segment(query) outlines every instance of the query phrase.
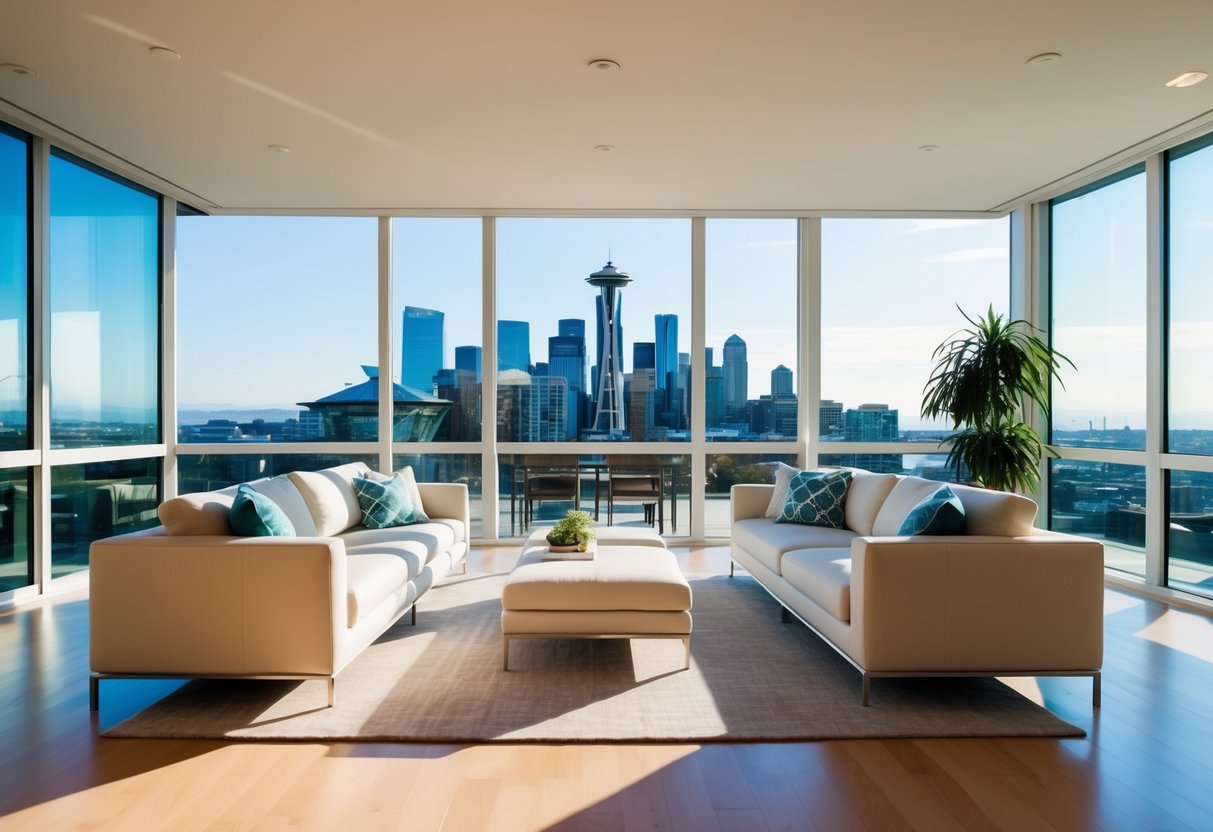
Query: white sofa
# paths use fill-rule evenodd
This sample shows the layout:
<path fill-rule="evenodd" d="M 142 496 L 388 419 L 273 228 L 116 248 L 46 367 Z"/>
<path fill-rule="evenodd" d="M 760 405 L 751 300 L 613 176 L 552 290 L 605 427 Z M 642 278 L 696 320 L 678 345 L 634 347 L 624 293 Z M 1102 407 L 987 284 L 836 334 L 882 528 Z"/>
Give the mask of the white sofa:
<path fill-rule="evenodd" d="M 918 478 L 853 470 L 845 504 L 846 529 L 778 523 L 766 516 L 774 485 L 735 485 L 731 490 L 731 559 L 750 573 L 782 605 L 785 621 L 790 613 L 814 630 L 862 673 L 862 703 L 868 704 L 871 677 L 885 676 L 972 675 L 976 676 L 1073 675 L 1093 677 L 1093 704 L 1098 707 L 1103 645 L 1103 548 L 1098 542 L 1033 528 L 1036 503 L 1018 495 L 951 484 L 965 508 L 966 526 L 963 536 L 896 536 L 902 521 L 918 500 L 943 484 Z"/>
<path fill-rule="evenodd" d="M 419 598 L 467 556 L 469 538 L 469 499 L 465 484 L 417 484 L 429 522 L 377 530 L 365 529 L 351 480 L 370 470 L 360 462 L 315 472 L 298 472 L 255 481 L 250 486 L 276 503 L 289 518 L 299 537 L 233 537 L 226 518 L 237 488 L 182 496 L 159 506 L 160 527 L 97 541 L 90 549 L 90 708 L 97 709 L 100 679 L 108 677 L 146 677 L 323 678 L 329 681 L 329 705 L 334 702 L 336 674 L 411 608 Z"/>

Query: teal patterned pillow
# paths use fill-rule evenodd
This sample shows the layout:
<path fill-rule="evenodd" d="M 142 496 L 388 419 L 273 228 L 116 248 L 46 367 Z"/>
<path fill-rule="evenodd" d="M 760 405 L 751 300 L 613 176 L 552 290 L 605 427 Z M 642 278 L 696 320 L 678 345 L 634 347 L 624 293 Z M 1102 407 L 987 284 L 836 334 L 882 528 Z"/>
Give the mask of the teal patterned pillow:
<path fill-rule="evenodd" d="M 776 522 L 838 528 L 845 528 L 845 498 L 852 475 L 849 471 L 822 472 L 814 471 L 804 471 L 794 475 L 790 481 L 787 500 L 780 515 L 776 518 Z"/>
<path fill-rule="evenodd" d="M 362 524 L 369 529 L 378 529 L 406 525 L 415 522 L 414 509 L 403 477 L 398 473 L 386 481 L 357 477 L 353 478 L 354 487 L 362 514 Z"/>
<path fill-rule="evenodd" d="M 297 536 L 293 525 L 281 508 L 268 497 L 258 492 L 247 484 L 240 484 L 229 512 L 229 524 L 234 535 L 247 537 L 260 536 Z"/>
<path fill-rule="evenodd" d="M 899 528 L 898 535 L 944 535 L 963 534 L 965 530 L 965 510 L 959 498 L 946 484 L 929 497 L 923 500 L 909 512 Z"/>

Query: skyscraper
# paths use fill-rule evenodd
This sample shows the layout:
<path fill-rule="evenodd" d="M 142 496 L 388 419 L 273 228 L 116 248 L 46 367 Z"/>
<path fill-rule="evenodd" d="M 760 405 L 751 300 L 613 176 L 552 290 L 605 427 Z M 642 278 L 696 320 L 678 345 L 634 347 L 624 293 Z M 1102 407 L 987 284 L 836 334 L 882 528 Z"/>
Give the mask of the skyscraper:
<path fill-rule="evenodd" d="M 724 376 L 722 368 L 713 364 L 713 348 L 705 348 L 705 419 L 706 427 L 710 429 L 721 426 L 725 420 L 725 391 Z"/>
<path fill-rule="evenodd" d="M 444 352 L 444 312 L 420 307 L 406 306 L 403 313 L 401 347 L 401 384 L 426 394 L 434 392 L 434 377 L 442 367 Z"/>
<path fill-rule="evenodd" d="M 560 319 L 558 322 L 558 335 L 562 337 L 576 337 L 584 340 L 585 336 L 585 321 L 581 319 Z"/>
<path fill-rule="evenodd" d="M 795 393 L 793 386 L 793 375 L 792 370 L 781 364 L 771 371 L 771 384 L 770 388 L 772 396 L 779 397 L 793 396 Z"/>
<path fill-rule="evenodd" d="M 674 314 L 655 314 L 655 351 L 656 357 L 655 368 L 656 372 L 655 376 L 656 384 L 659 389 L 665 389 L 677 383 L 678 357 L 677 343 L 678 339 L 678 317 Z"/>
<path fill-rule="evenodd" d="M 725 342 L 723 349 L 723 375 L 724 379 L 726 420 L 730 422 L 746 421 L 746 404 L 748 397 L 748 370 L 747 349 L 745 341 L 734 333 Z"/>
<path fill-rule="evenodd" d="M 482 347 L 466 345 L 455 347 L 455 369 L 468 371 L 474 373 L 476 382 L 482 382 Z"/>
<path fill-rule="evenodd" d="M 632 366 L 633 372 L 646 369 L 655 370 L 655 344 L 652 342 L 633 342 L 633 359 Z"/>
<path fill-rule="evenodd" d="M 607 432 L 621 431 L 625 429 L 625 405 L 623 399 L 622 329 L 620 320 L 621 306 L 620 290 L 631 282 L 632 278 L 625 273 L 619 272 L 609 260 L 604 267 L 588 277 L 585 281 L 600 290 L 598 307 L 599 321 L 599 367 L 594 419 L 591 426 L 594 431 Z"/>
<path fill-rule="evenodd" d="M 505 370 L 520 370 L 529 374 L 531 370 L 531 363 L 529 333 L 529 322 L 506 320 L 498 320 L 497 325 L 498 353 L 498 372 Z"/>
<path fill-rule="evenodd" d="M 582 335 L 561 335 L 548 338 L 548 376 L 565 378 L 568 402 L 566 409 L 566 434 L 564 438 L 570 440 L 577 439 L 581 427 L 586 385 L 586 347 L 583 333 Z"/>
<path fill-rule="evenodd" d="M 822 399 L 820 403 L 819 416 L 819 435 L 823 437 L 840 434 L 842 430 L 842 424 L 843 402 Z"/>

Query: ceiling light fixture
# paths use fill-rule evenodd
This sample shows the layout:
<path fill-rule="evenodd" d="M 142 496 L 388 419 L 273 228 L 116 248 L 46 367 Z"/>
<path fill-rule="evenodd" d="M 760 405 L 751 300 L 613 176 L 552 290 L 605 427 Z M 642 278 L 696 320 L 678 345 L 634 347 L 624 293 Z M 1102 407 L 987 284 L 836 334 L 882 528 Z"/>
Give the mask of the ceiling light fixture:
<path fill-rule="evenodd" d="M 148 51 L 153 56 L 166 61 L 175 61 L 181 59 L 181 55 L 177 52 L 167 47 L 159 46 L 151 46 Z"/>
<path fill-rule="evenodd" d="M 918 147 L 918 150 L 922 152 L 934 152 L 940 149 L 941 146 L 930 144 Z"/>
<path fill-rule="evenodd" d="M 1045 52 L 1030 57 L 1026 62 L 1027 65 L 1036 65 L 1057 62 L 1062 59 L 1061 53 L 1055 52 Z"/>
<path fill-rule="evenodd" d="M 1165 83 L 1165 87 L 1180 88 L 1189 87 L 1200 83 L 1208 78 L 1208 73 L 1201 71 L 1188 71 Z"/>
<path fill-rule="evenodd" d="M 285 154 L 290 152 L 291 148 L 288 146 L 280 144 L 269 144 L 266 148 L 272 152 Z"/>
<path fill-rule="evenodd" d="M 617 149 L 615 145 L 605 144 L 602 144 L 594 146 L 593 150 L 600 152 L 609 152 L 613 151 Z"/>
<path fill-rule="evenodd" d="M 606 71 L 620 69 L 620 64 L 612 59 L 604 58 L 597 58 L 588 61 L 587 66 L 594 69 Z"/>
<path fill-rule="evenodd" d="M 0 65 L 0 71 L 23 77 L 35 77 L 38 73 L 33 69 L 26 66 L 14 63 L 4 63 Z"/>

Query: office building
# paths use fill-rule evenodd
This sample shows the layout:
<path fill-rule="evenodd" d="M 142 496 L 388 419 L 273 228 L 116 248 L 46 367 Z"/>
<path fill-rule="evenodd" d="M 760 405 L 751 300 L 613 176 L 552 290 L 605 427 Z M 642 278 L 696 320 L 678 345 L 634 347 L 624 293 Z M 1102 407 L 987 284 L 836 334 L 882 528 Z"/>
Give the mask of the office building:
<path fill-rule="evenodd" d="M 434 377 L 442 367 L 445 344 L 444 337 L 444 313 L 438 310 L 409 306 L 405 306 L 403 314 L 401 344 L 401 384 L 432 395 L 434 386 Z"/>
<path fill-rule="evenodd" d="M 530 322 L 509 320 L 498 320 L 497 325 L 498 351 L 498 371 L 517 370 L 529 374 L 532 370 L 530 348 Z"/>

